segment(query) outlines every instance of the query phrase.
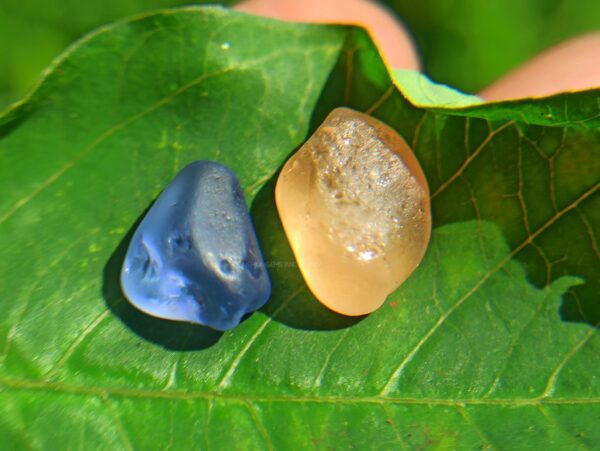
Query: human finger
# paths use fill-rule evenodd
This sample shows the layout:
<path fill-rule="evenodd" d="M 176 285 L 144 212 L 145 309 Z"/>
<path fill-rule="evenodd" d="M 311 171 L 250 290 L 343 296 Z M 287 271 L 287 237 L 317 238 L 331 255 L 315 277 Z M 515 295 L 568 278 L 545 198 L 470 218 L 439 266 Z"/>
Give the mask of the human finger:
<path fill-rule="evenodd" d="M 367 29 L 378 47 L 388 67 L 393 67 L 418 70 L 420 65 L 417 51 L 408 31 L 394 15 L 391 11 L 376 2 L 364 0 L 246 0 L 234 6 L 234 9 L 256 15 L 275 18 L 281 20 L 297 22 L 334 23 L 359 25 Z"/>
<path fill-rule="evenodd" d="M 565 91 L 581 90 L 600 86 L 600 32 L 595 32 L 566 41 L 541 53 L 501 78 L 479 93 L 485 100 L 494 101 L 516 98 L 545 96 Z"/>

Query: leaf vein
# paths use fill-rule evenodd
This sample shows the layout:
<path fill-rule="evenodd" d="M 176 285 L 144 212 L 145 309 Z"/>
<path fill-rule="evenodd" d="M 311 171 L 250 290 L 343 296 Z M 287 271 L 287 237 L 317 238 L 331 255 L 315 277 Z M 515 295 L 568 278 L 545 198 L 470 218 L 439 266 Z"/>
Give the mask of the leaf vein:
<path fill-rule="evenodd" d="M 78 346 L 108 317 L 110 311 L 106 310 L 101 313 L 83 329 L 79 335 L 74 339 L 63 354 L 57 361 L 55 365 L 45 374 L 45 378 L 48 379 L 52 377 L 73 354 Z"/>
<path fill-rule="evenodd" d="M 107 398 L 103 396 L 100 398 L 102 402 L 106 407 L 112 419 L 116 429 L 123 444 L 126 449 L 130 451 L 133 451 L 134 449 L 124 428 L 117 413 L 115 411 Z"/>
<path fill-rule="evenodd" d="M 296 396 L 292 395 L 282 396 L 255 396 L 239 394 L 228 394 L 213 392 L 148 390 L 133 388 L 82 386 L 42 380 L 20 380 L 0 378 L 0 385 L 6 389 L 21 390 L 37 390 L 60 394 L 67 393 L 93 397 L 113 397 L 147 399 L 162 399 L 189 402 L 196 400 L 220 400 L 234 402 L 250 401 L 256 403 L 310 403 L 333 404 L 379 404 L 406 405 L 450 406 L 478 405 L 487 406 L 507 406 L 512 407 L 546 405 L 600 405 L 600 397 L 560 398 L 545 397 L 492 399 L 470 398 L 422 398 L 400 397 L 383 397 L 379 395 L 351 396 Z"/>
<path fill-rule="evenodd" d="M 463 406 L 456 406 L 457 411 L 464 420 L 475 432 L 482 441 L 487 444 L 486 448 L 481 447 L 478 449 L 497 449 L 497 447 L 493 445 L 489 439 L 479 427 L 472 419 Z"/>
<path fill-rule="evenodd" d="M 461 305 L 473 295 L 486 281 L 532 241 L 555 222 L 590 196 L 600 187 L 600 183 L 582 194 L 574 201 L 569 205 L 557 213 L 545 223 L 541 227 L 501 260 L 476 283 L 449 309 L 438 319 L 430 329 L 415 345 L 392 374 L 381 390 L 380 395 L 387 395 L 392 389 L 392 385 L 398 378 L 404 369 L 412 360 L 417 353 L 429 339 Z"/>
<path fill-rule="evenodd" d="M 462 174 L 479 155 L 486 147 L 493 138 L 494 137 L 509 126 L 514 124 L 514 121 L 510 121 L 493 130 L 491 130 L 489 134 L 468 158 L 466 158 L 462 165 L 458 168 L 456 172 L 440 185 L 437 189 L 431 196 L 432 200 L 440 194 Z"/>
<path fill-rule="evenodd" d="M 252 403 L 247 400 L 244 404 L 249 412 L 250 416 L 265 444 L 269 450 L 274 450 L 274 447 L 269 437 L 267 432 L 263 426 Z"/>
<path fill-rule="evenodd" d="M 595 328 L 591 328 L 577 343 L 575 343 L 559 364 L 557 366 L 551 373 L 548 379 L 543 392 L 540 396 L 542 399 L 553 395 L 560 374 L 566 365 L 577 352 L 593 337 L 596 332 Z M 600 326 L 599 322 L 596 326 Z"/>
<path fill-rule="evenodd" d="M 304 290 L 306 286 L 303 284 L 295 290 L 288 298 L 284 300 L 271 316 L 266 317 L 262 323 L 234 358 L 228 368 L 224 373 L 224 376 L 218 384 L 216 390 L 219 391 L 228 386 L 235 371 L 242 359 L 264 330 L 271 321 L 275 317 L 289 304 L 289 302 Z"/>
<path fill-rule="evenodd" d="M 388 423 L 391 425 L 395 432 L 397 439 L 401 446 L 403 450 L 408 450 L 409 448 L 405 442 L 400 430 L 393 418 L 393 413 L 387 404 L 382 404 L 382 407 L 388 419 Z"/>
<path fill-rule="evenodd" d="M 65 258 L 70 255 L 73 249 L 85 239 L 87 239 L 99 231 L 99 229 L 92 229 L 88 235 L 82 236 L 72 242 L 53 260 L 47 265 L 46 265 L 41 273 L 37 275 L 35 283 L 31 284 L 29 288 L 19 300 L 16 305 L 21 305 L 21 307 L 14 324 L 10 328 L 8 332 L 3 351 L 2 356 L 0 356 L 0 362 L 6 359 L 9 353 L 13 338 L 20 324 L 23 320 L 27 311 L 31 297 L 36 289 L 41 285 L 45 277 Z"/>
<path fill-rule="evenodd" d="M 322 366 L 321 367 L 319 372 L 315 380 L 314 387 L 320 387 L 325 373 L 329 366 L 331 358 L 348 335 L 350 331 L 350 328 L 346 328 L 346 329 L 340 336 L 340 337 L 327 355 Z"/>

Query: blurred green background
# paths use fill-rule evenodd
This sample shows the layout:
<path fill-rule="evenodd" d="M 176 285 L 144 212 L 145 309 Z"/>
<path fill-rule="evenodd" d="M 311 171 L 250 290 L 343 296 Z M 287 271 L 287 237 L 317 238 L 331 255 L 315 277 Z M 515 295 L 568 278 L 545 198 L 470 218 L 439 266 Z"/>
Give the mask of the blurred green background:
<path fill-rule="evenodd" d="M 468 92 L 475 92 L 499 76 L 541 50 L 569 37 L 600 29 L 600 0 L 422 0 L 418 2 L 410 0 L 389 0 L 385 2 L 398 14 L 413 33 L 422 56 L 425 72 L 434 80 L 446 83 Z M 159 8 L 191 4 L 180 0 L 92 0 L 88 1 L 64 0 L 0 0 L 0 109 L 21 97 L 30 89 L 44 67 L 70 43 L 96 27 L 130 15 Z M 233 4 L 235 0 L 218 2 L 222 4 Z M 200 3 L 218 3 L 204 1 Z"/>

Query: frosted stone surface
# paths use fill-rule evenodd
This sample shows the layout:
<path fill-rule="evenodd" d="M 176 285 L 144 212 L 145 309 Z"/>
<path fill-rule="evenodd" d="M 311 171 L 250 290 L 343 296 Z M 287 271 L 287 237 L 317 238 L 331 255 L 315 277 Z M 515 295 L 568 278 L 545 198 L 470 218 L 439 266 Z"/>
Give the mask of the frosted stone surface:
<path fill-rule="evenodd" d="M 423 171 L 408 145 L 392 128 L 369 116 L 346 108 L 339 108 L 331 112 L 315 133 L 285 164 L 278 179 L 275 192 L 277 206 L 286 234 L 307 284 L 317 299 L 332 310 L 348 315 L 362 315 L 377 309 L 391 293 L 408 277 L 421 261 L 430 238 L 431 222 L 429 192 Z"/>
<path fill-rule="evenodd" d="M 167 319 L 197 323 L 219 330 L 227 330 L 237 325 L 243 315 L 262 307 L 270 296 L 271 287 L 269 278 L 239 183 L 233 173 L 223 165 L 208 161 L 197 161 L 182 169 L 159 196 L 140 224 L 133 236 L 126 255 L 121 275 L 121 284 L 124 294 L 134 306 L 150 315 Z"/>

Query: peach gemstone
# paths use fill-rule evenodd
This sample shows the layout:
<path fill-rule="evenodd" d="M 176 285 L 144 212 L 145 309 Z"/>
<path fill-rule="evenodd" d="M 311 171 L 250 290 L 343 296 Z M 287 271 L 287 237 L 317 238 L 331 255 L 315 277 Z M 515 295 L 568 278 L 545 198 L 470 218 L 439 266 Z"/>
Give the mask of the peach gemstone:
<path fill-rule="evenodd" d="M 407 144 L 391 127 L 365 114 L 346 108 L 337 108 L 331 112 L 314 134 L 285 164 L 278 179 L 275 192 L 276 202 L 282 223 L 300 269 L 308 286 L 316 298 L 327 307 L 339 313 L 352 316 L 370 313 L 382 305 L 388 295 L 404 282 L 422 260 L 430 238 L 431 224 L 429 191 L 425 176 L 416 158 Z"/>

